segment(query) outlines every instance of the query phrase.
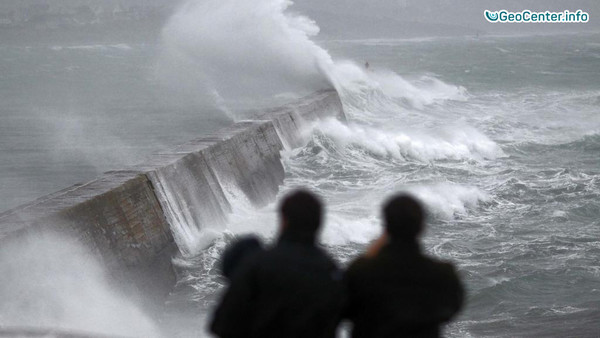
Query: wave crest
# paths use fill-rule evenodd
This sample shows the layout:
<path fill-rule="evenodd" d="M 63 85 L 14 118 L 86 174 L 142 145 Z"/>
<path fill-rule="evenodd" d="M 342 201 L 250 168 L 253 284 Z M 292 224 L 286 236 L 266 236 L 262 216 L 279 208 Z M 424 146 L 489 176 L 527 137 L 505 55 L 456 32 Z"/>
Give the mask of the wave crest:
<path fill-rule="evenodd" d="M 430 75 L 423 75 L 413 80 L 409 80 L 390 70 L 383 69 L 367 70 L 350 61 L 340 61 L 328 69 L 327 73 L 346 104 L 350 105 L 349 109 L 368 110 L 379 109 L 387 105 L 393 110 L 397 110 L 396 105 L 411 108 L 422 109 L 426 106 L 448 100 L 463 101 L 468 100 L 468 92 L 464 87 L 448 84 Z"/>
<path fill-rule="evenodd" d="M 344 124 L 334 119 L 328 119 L 316 125 L 315 130 L 329 138 L 342 148 L 355 147 L 362 149 L 373 155 L 381 157 L 390 157 L 400 160 L 415 160 L 425 162 L 437 160 L 473 160 L 477 161 L 492 160 L 503 155 L 502 149 L 485 135 L 468 126 L 458 126 L 435 131 L 435 135 L 430 132 L 388 132 L 373 128 L 350 123 Z"/>

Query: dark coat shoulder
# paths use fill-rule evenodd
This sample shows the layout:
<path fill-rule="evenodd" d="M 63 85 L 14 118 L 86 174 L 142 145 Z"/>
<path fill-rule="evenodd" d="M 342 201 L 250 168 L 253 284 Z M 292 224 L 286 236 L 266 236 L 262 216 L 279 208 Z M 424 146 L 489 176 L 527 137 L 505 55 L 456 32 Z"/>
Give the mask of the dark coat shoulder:
<path fill-rule="evenodd" d="M 345 276 L 349 297 L 347 316 L 354 324 L 353 337 L 383 337 L 414 336 L 437 337 L 439 333 L 439 325 L 448 321 L 460 310 L 464 297 L 463 288 L 455 268 L 452 264 L 424 256 L 416 246 L 388 245 L 374 258 L 359 258 L 350 265 Z"/>
<path fill-rule="evenodd" d="M 343 309 L 345 297 L 341 272 L 330 258 L 321 250 L 313 245 L 283 241 L 273 248 L 255 256 L 236 272 L 231 282 L 214 314 L 211 330 L 220 337 L 333 337 Z"/>

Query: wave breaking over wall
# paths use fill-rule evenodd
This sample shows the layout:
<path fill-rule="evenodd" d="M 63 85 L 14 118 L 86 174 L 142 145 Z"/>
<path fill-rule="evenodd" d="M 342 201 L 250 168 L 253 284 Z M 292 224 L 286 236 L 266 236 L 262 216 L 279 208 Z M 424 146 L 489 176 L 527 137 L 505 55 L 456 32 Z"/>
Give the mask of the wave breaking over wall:
<path fill-rule="evenodd" d="M 302 145 L 305 130 L 315 121 L 327 117 L 345 118 L 341 102 L 335 90 L 322 90 L 286 106 L 255 113 L 256 120 L 238 122 L 209 136 L 193 140 L 152 156 L 148 161 L 125 170 L 111 171 L 92 181 L 62 190 L 0 214 L 0 243 L 32 235 L 57 232 L 71 237 L 94 253 L 116 282 L 133 281 L 134 289 L 157 299 L 163 298 L 176 281 L 171 259 L 177 246 L 183 255 L 192 255 L 211 241 L 211 233 L 224 227 L 235 199 L 243 199 L 258 207 L 273 201 L 284 178 L 284 170 L 280 157 L 280 151 Z"/>

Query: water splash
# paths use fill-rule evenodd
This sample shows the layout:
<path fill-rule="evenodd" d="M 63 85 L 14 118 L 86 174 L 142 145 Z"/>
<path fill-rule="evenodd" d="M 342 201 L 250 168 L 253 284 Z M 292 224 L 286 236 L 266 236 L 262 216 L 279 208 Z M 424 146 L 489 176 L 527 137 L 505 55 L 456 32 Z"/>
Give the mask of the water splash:
<path fill-rule="evenodd" d="M 157 69 L 159 76 L 166 85 L 175 91 L 188 93 L 191 98 L 210 102 L 215 91 L 230 105 L 248 109 L 247 103 L 252 101 L 252 107 L 256 107 L 256 102 L 263 102 L 264 98 L 287 97 L 289 93 L 309 93 L 319 89 L 331 88 L 331 84 L 322 70 L 333 64 L 330 55 L 310 39 L 319 32 L 319 28 L 310 18 L 287 11 L 293 2 L 285 0 L 261 0 L 249 2 L 242 0 L 211 0 L 205 1 L 191 0 L 185 2 L 166 25 L 162 33 L 163 52 L 159 60 Z"/>
<path fill-rule="evenodd" d="M 333 119 L 328 119 L 315 126 L 315 130 L 329 137 L 341 148 L 357 147 L 375 156 L 384 157 L 390 157 L 401 160 L 414 160 L 426 162 L 437 160 L 473 160 L 477 161 L 492 160 L 504 155 L 501 148 L 486 136 L 469 126 L 454 126 L 432 131 L 408 131 L 387 132 L 380 129 L 353 123 L 345 124 Z"/>

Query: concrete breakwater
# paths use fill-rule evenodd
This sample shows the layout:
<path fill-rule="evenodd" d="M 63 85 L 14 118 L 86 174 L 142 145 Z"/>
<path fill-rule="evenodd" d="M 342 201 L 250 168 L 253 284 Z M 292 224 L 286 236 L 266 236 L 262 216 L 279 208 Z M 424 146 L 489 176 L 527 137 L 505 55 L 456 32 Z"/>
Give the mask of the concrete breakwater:
<path fill-rule="evenodd" d="M 162 299 L 175 283 L 176 278 L 171 259 L 178 247 L 183 255 L 193 253 L 193 241 L 201 238 L 206 226 L 224 225 L 231 210 L 231 198 L 241 194 L 253 205 L 262 206 L 273 200 L 284 178 L 284 173 L 280 158 L 280 150 L 301 146 L 303 130 L 313 121 L 327 117 L 345 118 L 340 99 L 334 89 L 318 92 L 285 106 L 267 110 L 257 114 L 257 120 L 238 122 L 209 136 L 193 140 L 152 156 L 144 163 L 122 170 L 110 171 L 89 182 L 75 185 L 0 214 L 0 243 L 51 233 L 64 234 L 88 248 L 107 270 L 112 280 L 119 285 L 131 285 L 131 289 L 158 300 Z"/>

